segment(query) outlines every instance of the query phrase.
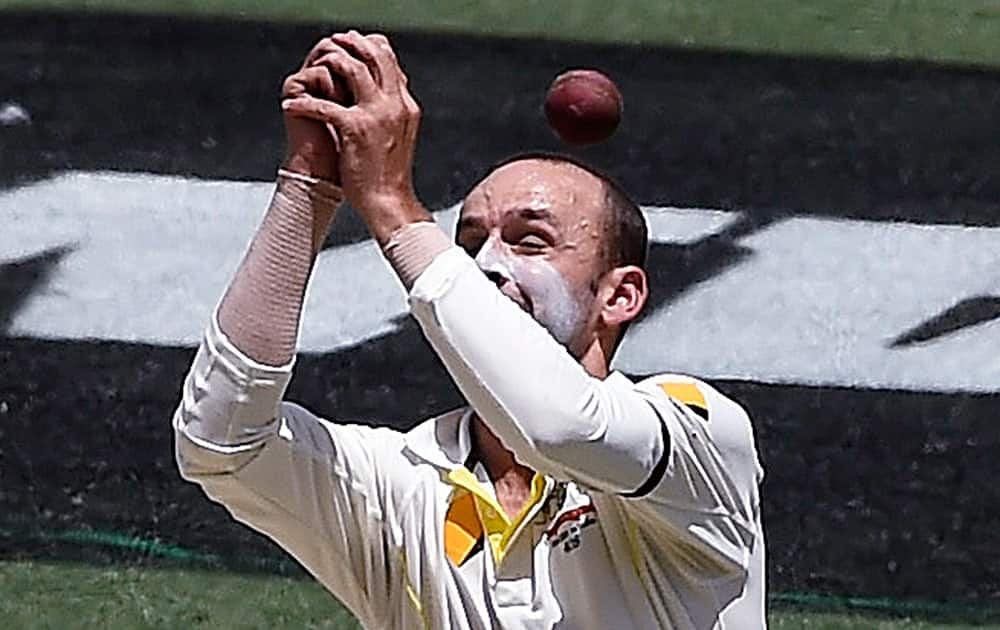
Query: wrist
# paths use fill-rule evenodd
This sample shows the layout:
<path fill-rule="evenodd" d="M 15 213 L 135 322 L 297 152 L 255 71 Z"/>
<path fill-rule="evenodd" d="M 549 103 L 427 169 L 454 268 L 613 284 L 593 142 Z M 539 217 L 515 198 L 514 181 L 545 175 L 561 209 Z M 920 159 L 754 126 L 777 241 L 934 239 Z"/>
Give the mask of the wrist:
<path fill-rule="evenodd" d="M 336 144 L 330 132 L 318 123 L 310 120 L 286 117 L 286 154 L 282 167 L 289 171 L 339 183 L 339 162 Z"/>
<path fill-rule="evenodd" d="M 283 171 L 317 179 L 331 182 L 336 184 L 336 174 L 329 164 L 331 160 L 318 157 L 315 153 L 304 151 L 287 154 L 280 167 Z"/>
<path fill-rule="evenodd" d="M 372 235 L 380 245 L 385 246 L 393 235 L 399 230 L 409 224 L 423 222 L 433 222 L 433 218 L 413 192 L 409 192 L 385 194 L 371 197 L 364 200 L 358 204 L 358 209 L 364 218 Z"/>
<path fill-rule="evenodd" d="M 452 247 L 451 241 L 436 223 L 419 222 L 406 225 L 394 233 L 384 248 L 385 255 L 405 287 L 409 291 L 417 280 L 431 264 L 438 255 Z"/>

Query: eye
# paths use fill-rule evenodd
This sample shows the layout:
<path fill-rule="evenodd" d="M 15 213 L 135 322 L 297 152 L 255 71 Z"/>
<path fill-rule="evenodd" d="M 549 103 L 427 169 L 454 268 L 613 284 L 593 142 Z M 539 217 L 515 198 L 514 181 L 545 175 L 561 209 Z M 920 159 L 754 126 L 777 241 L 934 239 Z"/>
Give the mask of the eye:
<path fill-rule="evenodd" d="M 519 239 L 516 246 L 530 250 L 537 250 L 542 249 L 548 246 L 548 242 L 542 237 L 536 234 L 526 234 Z"/>

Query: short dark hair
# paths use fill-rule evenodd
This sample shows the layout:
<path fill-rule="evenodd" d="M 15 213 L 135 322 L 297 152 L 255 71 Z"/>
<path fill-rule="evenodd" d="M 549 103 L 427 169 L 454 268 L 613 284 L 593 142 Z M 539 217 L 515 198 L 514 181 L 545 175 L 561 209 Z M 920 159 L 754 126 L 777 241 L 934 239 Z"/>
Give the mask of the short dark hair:
<path fill-rule="evenodd" d="M 648 250 L 648 229 L 645 218 L 639 206 L 634 202 L 617 181 L 607 174 L 575 157 L 559 153 L 536 151 L 516 154 L 493 165 L 490 172 L 512 163 L 529 160 L 539 160 L 570 164 L 594 176 L 604 185 L 606 193 L 604 219 L 607 223 L 608 230 L 607 235 L 602 244 L 602 252 L 605 271 L 619 266 L 634 265 L 645 268 Z"/>

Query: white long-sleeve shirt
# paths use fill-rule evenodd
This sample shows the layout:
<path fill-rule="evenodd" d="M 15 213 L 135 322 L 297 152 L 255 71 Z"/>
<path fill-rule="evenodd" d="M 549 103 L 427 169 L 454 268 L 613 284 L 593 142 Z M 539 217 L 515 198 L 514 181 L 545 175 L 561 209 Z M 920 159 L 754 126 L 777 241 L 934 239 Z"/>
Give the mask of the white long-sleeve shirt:
<path fill-rule="evenodd" d="M 297 406 L 281 402 L 292 368 L 257 365 L 229 343 L 213 321 L 185 382 L 183 398 L 174 418 L 178 463 L 183 477 L 198 483 L 238 519 L 276 540 L 334 594 L 369 628 L 764 628 L 764 544 L 758 490 L 762 475 L 747 414 L 735 403 L 699 380 L 666 374 L 635 384 L 618 372 L 602 380 L 591 377 L 545 330 L 498 291 L 460 248 L 441 253 L 415 283 L 410 294 L 411 310 L 472 408 L 521 462 L 537 470 L 529 503 L 521 515 L 504 515 L 481 464 L 466 468 L 471 448 L 468 409 L 425 421 L 408 433 L 326 422 Z"/>

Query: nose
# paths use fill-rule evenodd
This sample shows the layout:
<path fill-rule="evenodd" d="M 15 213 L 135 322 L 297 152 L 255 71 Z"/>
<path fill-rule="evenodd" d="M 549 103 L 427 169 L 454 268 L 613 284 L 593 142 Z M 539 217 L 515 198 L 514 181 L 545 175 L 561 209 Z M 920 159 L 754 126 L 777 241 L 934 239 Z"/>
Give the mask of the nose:
<path fill-rule="evenodd" d="M 483 244 L 475 257 L 475 261 L 477 265 L 491 282 L 498 287 L 503 287 L 509 280 L 508 273 L 504 264 L 504 254 L 503 247 L 499 240 L 495 235 L 491 235 L 489 239 Z"/>

